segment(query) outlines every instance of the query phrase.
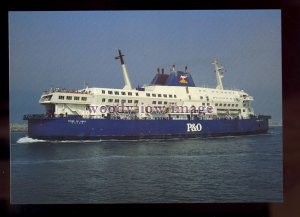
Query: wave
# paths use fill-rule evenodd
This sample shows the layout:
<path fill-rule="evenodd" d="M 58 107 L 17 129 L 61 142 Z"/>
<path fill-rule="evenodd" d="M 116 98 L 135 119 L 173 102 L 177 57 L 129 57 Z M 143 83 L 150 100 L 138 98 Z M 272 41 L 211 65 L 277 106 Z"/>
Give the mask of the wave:
<path fill-rule="evenodd" d="M 133 160 L 144 159 L 154 160 L 165 159 L 163 160 L 170 159 L 195 159 L 208 158 L 225 157 L 240 156 L 238 157 L 249 155 L 264 155 L 281 156 L 281 154 L 277 154 L 255 153 L 218 153 L 210 154 L 206 153 L 208 154 L 190 155 L 167 155 L 169 156 L 163 155 L 143 155 L 139 156 L 123 155 L 97 156 L 98 157 L 77 158 L 63 159 L 51 159 L 43 160 L 45 159 L 33 160 L 15 160 L 11 161 L 11 164 L 15 165 L 22 164 L 38 164 L 65 163 L 69 163 L 81 161 L 88 161 L 86 162 L 93 161 L 103 161 L 119 159 L 129 159 Z"/>
<path fill-rule="evenodd" d="M 17 140 L 17 143 L 29 143 L 44 142 L 48 142 L 46 140 L 42 140 L 30 138 L 31 137 L 25 136 L 27 137 L 23 137 Z"/>
<path fill-rule="evenodd" d="M 27 136 L 25 137 L 19 138 L 16 143 L 22 144 L 23 143 L 37 143 L 41 142 L 54 143 L 88 143 L 107 142 L 139 142 L 144 141 L 159 142 L 171 140 L 182 140 L 182 138 L 173 138 L 161 139 L 163 138 L 151 139 L 146 138 L 138 139 L 129 139 L 131 140 L 125 139 L 108 139 L 90 140 L 48 140 L 34 139 Z M 193 139 L 192 137 L 191 139 Z"/>
<path fill-rule="evenodd" d="M 100 142 L 103 140 L 47 140 L 47 142 L 52 143 L 91 143 Z"/>
<path fill-rule="evenodd" d="M 58 159 L 42 160 L 23 160 L 11 161 L 12 164 L 38 164 L 55 163 L 60 163 L 69 162 L 80 161 L 95 160 L 92 158 L 77 158 L 75 159 Z"/>
<path fill-rule="evenodd" d="M 58 163 L 64 163 L 80 161 L 95 161 L 111 159 L 130 158 L 132 158 L 132 156 L 120 155 L 114 155 L 110 156 L 100 156 L 96 157 L 80 158 L 61 159 L 50 159 L 46 160 L 42 159 L 38 160 L 15 160 L 11 161 L 11 164 L 15 165 L 16 164 L 39 164 Z"/>
<path fill-rule="evenodd" d="M 22 144 L 23 143 L 38 143 L 42 142 L 53 143 L 77 143 L 90 142 L 88 143 L 93 142 L 100 142 L 103 140 L 48 140 L 34 139 L 27 136 L 25 137 L 19 138 L 16 143 Z"/>

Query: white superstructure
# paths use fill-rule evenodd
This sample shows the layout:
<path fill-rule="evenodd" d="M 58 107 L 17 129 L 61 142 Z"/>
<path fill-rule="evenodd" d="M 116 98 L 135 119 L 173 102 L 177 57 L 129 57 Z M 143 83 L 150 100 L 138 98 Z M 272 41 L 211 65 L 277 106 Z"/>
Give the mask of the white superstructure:
<path fill-rule="evenodd" d="M 251 105 L 252 97 L 242 90 L 231 90 L 223 88 L 222 79 L 223 75 L 222 68 L 216 59 L 213 63 L 215 69 L 217 85 L 215 88 L 196 87 L 187 83 L 191 81 L 184 80 L 190 75 L 187 71 L 183 72 L 176 71 L 174 66 L 172 77 L 172 83 L 178 78 L 179 84 L 184 86 L 154 83 L 146 85 L 142 88 L 133 89 L 131 85 L 121 51 L 120 50 L 117 58 L 121 60 L 122 67 L 125 84 L 124 89 L 102 88 L 87 88 L 75 91 L 70 91 L 57 88 L 53 88 L 43 93 L 40 99 L 40 103 L 45 106 L 47 115 L 52 116 L 63 116 L 72 115 L 81 116 L 85 118 L 107 118 L 107 116 L 118 118 L 127 118 L 150 119 L 164 118 L 181 119 L 190 119 L 194 117 L 199 117 L 208 119 L 213 118 L 248 118 L 255 114 Z M 172 76 L 158 70 L 156 77 L 161 77 L 166 79 Z"/>

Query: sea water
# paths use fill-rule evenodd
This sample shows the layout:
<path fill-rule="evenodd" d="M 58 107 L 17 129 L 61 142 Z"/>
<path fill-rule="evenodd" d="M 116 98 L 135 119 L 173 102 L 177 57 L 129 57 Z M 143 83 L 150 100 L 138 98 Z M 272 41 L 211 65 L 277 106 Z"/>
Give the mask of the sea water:
<path fill-rule="evenodd" d="M 116 140 L 104 141 L 47 141 L 28 138 L 25 133 L 11 133 L 11 204 L 32 204 L 115 203 L 230 203 L 241 202 L 245 203 L 262 202 L 282 202 L 283 198 L 282 143 L 282 127 L 271 127 L 268 133 L 258 135 L 184 139 L 120 141 Z"/>

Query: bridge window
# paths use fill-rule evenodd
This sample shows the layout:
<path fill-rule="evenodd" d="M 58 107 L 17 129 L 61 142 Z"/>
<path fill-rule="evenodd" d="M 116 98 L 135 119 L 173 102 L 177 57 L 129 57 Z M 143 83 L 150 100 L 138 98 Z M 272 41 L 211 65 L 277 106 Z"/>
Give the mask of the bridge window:
<path fill-rule="evenodd" d="M 169 98 L 173 98 L 174 97 L 170 94 L 169 93 Z"/>
<path fill-rule="evenodd" d="M 174 98 L 177 98 L 176 94 L 175 96 L 174 94 Z"/>
<path fill-rule="evenodd" d="M 156 104 L 156 101 L 153 101 L 152 104 Z"/>
<path fill-rule="evenodd" d="M 113 102 L 113 99 L 108 99 L 108 102 Z"/>
<path fill-rule="evenodd" d="M 200 96 L 200 99 L 203 99 L 203 96 Z"/>
<path fill-rule="evenodd" d="M 108 94 L 112 94 L 113 92 L 112 91 L 108 91 Z"/>
<path fill-rule="evenodd" d="M 234 105 L 237 107 L 238 107 L 238 104 Z"/>
<path fill-rule="evenodd" d="M 158 101 L 158 104 L 162 104 L 162 101 Z"/>
<path fill-rule="evenodd" d="M 218 106 L 218 103 L 215 103 L 215 106 Z"/>
<path fill-rule="evenodd" d="M 222 104 L 218 105 L 221 106 L 222 106 Z"/>
<path fill-rule="evenodd" d="M 134 100 L 134 103 L 138 103 L 138 100 Z"/>
<path fill-rule="evenodd" d="M 72 100 L 72 96 L 67 96 L 66 99 L 68 100 Z"/>
<path fill-rule="evenodd" d="M 122 95 L 126 95 L 126 92 L 121 92 Z"/>
<path fill-rule="evenodd" d="M 136 92 L 136 96 L 139 96 L 139 94 L 140 93 Z"/>
<path fill-rule="evenodd" d="M 115 99 L 115 103 L 116 101 L 118 104 L 119 100 L 120 99 Z"/>
<path fill-rule="evenodd" d="M 152 94 L 152 97 L 156 97 L 156 94 Z"/>
<path fill-rule="evenodd" d="M 105 94 L 105 90 L 102 90 L 102 94 Z"/>
<path fill-rule="evenodd" d="M 132 92 L 128 92 L 128 95 L 131 96 L 132 96 Z"/>
<path fill-rule="evenodd" d="M 167 94 L 163 94 L 163 97 L 167 98 Z"/>
<path fill-rule="evenodd" d="M 132 100 L 128 100 L 128 103 L 132 103 Z"/>
<path fill-rule="evenodd" d="M 114 95 L 119 95 L 119 92 L 117 91 L 113 92 L 116 94 Z"/>
<path fill-rule="evenodd" d="M 164 101 L 165 106 L 167 103 L 167 101 Z"/>
<path fill-rule="evenodd" d="M 150 97 L 150 93 L 146 93 L 146 96 Z"/>
<path fill-rule="evenodd" d="M 59 99 L 64 100 L 64 96 L 59 96 Z"/>
<path fill-rule="evenodd" d="M 105 102 L 105 98 L 102 98 L 102 102 Z"/>
<path fill-rule="evenodd" d="M 81 97 L 82 102 L 83 101 L 86 101 L 87 99 L 87 97 Z"/>
<path fill-rule="evenodd" d="M 75 100 L 79 100 L 79 97 L 75 96 L 74 99 Z"/>
<path fill-rule="evenodd" d="M 123 99 L 122 98 L 121 103 L 126 103 L 126 101 L 127 100 Z"/>
<path fill-rule="evenodd" d="M 158 97 L 162 97 L 162 95 L 160 94 L 158 94 Z"/>

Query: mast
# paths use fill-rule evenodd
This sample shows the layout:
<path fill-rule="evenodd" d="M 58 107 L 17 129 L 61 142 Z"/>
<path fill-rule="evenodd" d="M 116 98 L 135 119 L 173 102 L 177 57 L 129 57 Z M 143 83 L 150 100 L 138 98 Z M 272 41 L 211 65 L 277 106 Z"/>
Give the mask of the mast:
<path fill-rule="evenodd" d="M 223 68 L 219 63 L 217 59 L 213 59 L 215 60 L 211 63 L 215 66 L 216 78 L 217 85 L 216 88 L 217 89 L 223 90 L 222 78 L 224 77 L 223 74 Z"/>
<path fill-rule="evenodd" d="M 132 89 L 131 83 L 129 79 L 125 63 L 123 57 L 124 56 L 121 52 L 121 50 L 118 50 L 119 55 L 116 57 L 114 58 L 116 59 L 120 59 L 122 69 L 123 73 L 124 80 L 125 86 L 124 85 L 123 89 Z"/>

